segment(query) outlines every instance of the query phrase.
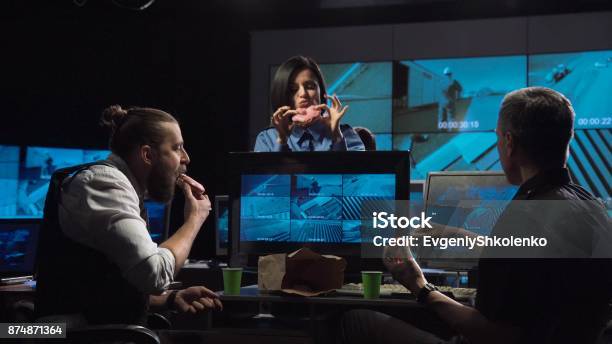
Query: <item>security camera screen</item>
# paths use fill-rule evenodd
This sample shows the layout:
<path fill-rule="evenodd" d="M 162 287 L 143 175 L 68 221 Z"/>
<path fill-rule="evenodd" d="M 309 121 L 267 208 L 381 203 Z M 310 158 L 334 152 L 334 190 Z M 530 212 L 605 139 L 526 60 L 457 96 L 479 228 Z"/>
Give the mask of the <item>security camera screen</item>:
<path fill-rule="evenodd" d="M 16 216 L 17 208 L 17 192 L 19 169 L 19 158 L 20 152 L 18 146 L 14 146 L 0 145 L 0 218 L 13 218 Z"/>
<path fill-rule="evenodd" d="M 444 171 L 502 171 L 496 146 L 497 138 L 493 131 L 485 132 L 436 133 L 419 133 L 394 135 L 393 142 L 393 150 L 410 150 L 412 159 L 411 174 L 411 179 L 426 179 L 429 172 Z"/>
<path fill-rule="evenodd" d="M 529 85 L 549 87 L 563 93 L 572 103 L 576 114 L 574 137 L 570 144 L 570 154 L 568 158 L 568 166 L 575 181 L 604 201 L 610 211 L 612 207 L 612 201 L 610 188 L 612 156 L 611 144 L 612 140 L 612 101 L 609 95 L 612 94 L 612 50 L 564 53 L 533 55 L 529 56 Z"/>
<path fill-rule="evenodd" d="M 582 129 L 612 128 L 612 78 L 612 50 L 587 52 L 533 55 L 529 56 L 529 86 L 544 86 L 557 90 L 569 98 L 573 105 L 576 114 L 575 123 L 575 129 Z"/>
<path fill-rule="evenodd" d="M 371 200 L 393 200 L 395 196 L 395 174 L 292 174 L 278 175 L 242 175 L 242 181 L 240 207 L 240 241 L 303 242 L 334 243 L 360 243 L 360 221 L 362 211 L 370 211 L 362 208 Z"/>
<path fill-rule="evenodd" d="M 401 61 L 394 66 L 395 85 L 398 89 L 394 90 L 393 123 L 393 132 L 399 134 L 423 132 L 487 131 L 495 129 L 499 107 L 505 94 L 510 91 L 527 86 L 527 64 L 525 56 L 501 56 L 491 57 L 414 60 Z"/>
<path fill-rule="evenodd" d="M 38 233 L 38 224 L 28 224 L 8 223 L 4 222 L 0 224 L 0 272 L 15 271 L 27 273 L 32 273 L 33 269 Z"/>
<path fill-rule="evenodd" d="M 105 150 L 88 150 L 68 148 L 32 147 L 28 147 L 26 153 L 26 158 L 20 169 L 17 196 L 17 217 L 34 218 L 42 218 L 43 214 L 45 200 L 50 180 L 53 173 L 58 169 L 94 161 L 105 159 L 110 152 Z"/>

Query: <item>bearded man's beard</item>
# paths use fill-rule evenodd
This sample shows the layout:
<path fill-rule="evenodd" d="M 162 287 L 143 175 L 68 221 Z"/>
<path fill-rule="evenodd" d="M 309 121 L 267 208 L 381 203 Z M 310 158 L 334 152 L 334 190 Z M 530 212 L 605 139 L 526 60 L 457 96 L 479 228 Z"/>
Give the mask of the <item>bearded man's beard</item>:
<path fill-rule="evenodd" d="M 155 164 L 152 168 L 147 183 L 147 187 L 148 195 L 152 200 L 163 203 L 167 203 L 171 202 L 174 196 L 176 182 L 178 175 L 176 172 L 168 170 L 159 164 Z"/>

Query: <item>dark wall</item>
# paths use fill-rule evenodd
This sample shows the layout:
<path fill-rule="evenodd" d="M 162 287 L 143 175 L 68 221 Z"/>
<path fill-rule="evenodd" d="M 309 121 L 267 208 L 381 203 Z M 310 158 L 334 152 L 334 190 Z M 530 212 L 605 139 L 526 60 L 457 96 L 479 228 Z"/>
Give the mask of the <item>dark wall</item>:
<path fill-rule="evenodd" d="M 318 9 L 324 1 L 237 0 L 185 1 L 158 0 L 147 10 L 139 12 L 120 9 L 107 0 L 90 0 L 81 8 L 69 0 L 43 1 L 3 1 L 0 31 L 1 54 L 0 144 L 39 145 L 47 146 L 105 148 L 107 136 L 97 124 L 101 110 L 111 104 L 152 106 L 161 108 L 175 115 L 181 121 L 184 139 L 192 160 L 189 173 L 206 185 L 210 194 L 227 194 L 227 152 L 249 149 L 248 135 L 249 83 L 249 31 L 254 30 L 384 24 L 418 21 L 479 18 L 596 10 L 610 8 L 608 1 L 596 0 L 577 2 L 507 0 L 503 1 L 414 1 L 412 5 L 369 8 Z M 211 216 L 192 251 L 193 257 L 210 257 L 213 253 L 213 222 Z M 175 197 L 171 230 L 181 224 L 182 197 Z"/>
<path fill-rule="evenodd" d="M 2 58 L 1 143 L 6 144 L 106 148 L 108 134 L 98 126 L 99 115 L 106 106 L 113 104 L 159 107 L 175 115 L 181 123 L 183 134 L 192 162 L 189 168 L 189 174 L 202 181 L 211 195 L 227 193 L 225 157 L 227 151 L 247 149 L 245 130 L 241 120 L 246 116 L 248 87 L 248 34 L 243 31 L 226 30 L 219 17 L 201 8 L 197 14 L 190 8 L 173 8 L 171 1 L 159 1 L 143 13 L 118 8 L 106 1 L 91 1 L 81 9 L 69 0 L 52 6 L 43 3 L 12 6 L 11 16 L 2 28 Z M 201 257 L 212 255 L 213 221 L 208 221 L 192 253 Z M 171 231 L 181 224 L 182 196 L 174 201 Z"/>

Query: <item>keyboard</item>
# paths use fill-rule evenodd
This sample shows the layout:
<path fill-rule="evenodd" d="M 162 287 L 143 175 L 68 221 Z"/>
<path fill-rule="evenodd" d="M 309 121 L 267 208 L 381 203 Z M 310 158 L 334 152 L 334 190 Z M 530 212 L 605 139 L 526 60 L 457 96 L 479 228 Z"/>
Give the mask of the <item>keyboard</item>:
<path fill-rule="evenodd" d="M 410 291 L 406 289 L 403 285 L 397 284 L 381 284 L 380 291 L 380 296 L 406 296 L 411 295 Z M 341 289 L 336 289 L 336 293 L 344 295 L 348 295 L 363 296 L 363 287 L 362 283 L 349 283 L 344 285 L 343 285 Z"/>
<path fill-rule="evenodd" d="M 476 295 L 476 288 L 458 288 L 447 286 L 437 286 L 440 291 L 446 295 L 452 297 L 457 300 L 467 300 L 474 299 Z M 402 285 L 398 284 L 381 284 L 380 296 L 412 296 L 411 292 Z M 363 296 L 363 287 L 362 283 L 349 283 L 344 285 L 341 289 L 335 289 L 338 294 L 344 295 Z"/>

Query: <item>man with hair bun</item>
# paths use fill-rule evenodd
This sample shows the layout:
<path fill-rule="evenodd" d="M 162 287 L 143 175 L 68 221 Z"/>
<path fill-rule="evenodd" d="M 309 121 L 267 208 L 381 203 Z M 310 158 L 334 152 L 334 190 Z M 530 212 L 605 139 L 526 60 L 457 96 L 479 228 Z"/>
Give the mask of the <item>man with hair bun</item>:
<path fill-rule="evenodd" d="M 209 309 L 221 309 L 222 305 L 216 294 L 204 287 L 197 286 L 178 291 L 166 292 L 168 287 L 184 264 L 196 237 L 211 210 L 211 204 L 203 186 L 185 174 L 190 160 L 186 151 L 178 122 L 173 116 L 161 110 L 150 108 L 122 108 L 116 104 L 103 111 L 101 124 L 111 130 L 109 143 L 112 154 L 105 161 L 83 169 L 64 179 L 57 198 L 57 217 L 59 225 L 53 247 L 40 250 L 47 256 L 39 257 L 36 311 L 40 317 L 62 314 L 75 314 L 88 324 L 116 323 L 145 325 L 148 307 L 163 307 L 194 313 Z M 184 223 L 170 238 L 158 246 L 151 240 L 147 228 L 144 204 L 145 196 L 155 201 L 169 203 L 173 198 L 176 185 L 180 187 L 185 196 Z"/>

